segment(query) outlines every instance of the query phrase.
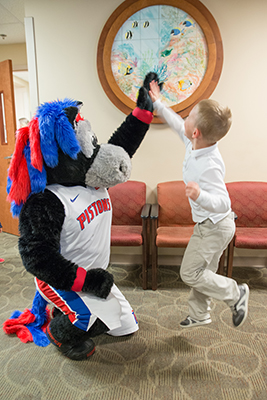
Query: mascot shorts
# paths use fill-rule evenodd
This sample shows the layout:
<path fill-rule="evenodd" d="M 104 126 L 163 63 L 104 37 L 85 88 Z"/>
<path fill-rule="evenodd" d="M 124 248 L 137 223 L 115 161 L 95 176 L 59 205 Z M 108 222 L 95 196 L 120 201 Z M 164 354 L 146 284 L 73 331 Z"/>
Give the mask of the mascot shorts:
<path fill-rule="evenodd" d="M 85 331 L 89 330 L 96 320 L 98 318 L 104 322 L 106 326 L 110 329 L 107 333 L 113 336 L 121 336 L 130 334 L 136 332 L 139 328 L 133 309 L 115 284 L 112 286 L 110 294 L 106 299 L 102 299 L 88 293 L 80 292 L 58 290 L 35 277 L 36 288 L 44 299 L 53 305 L 67 316 L 74 326 Z"/>

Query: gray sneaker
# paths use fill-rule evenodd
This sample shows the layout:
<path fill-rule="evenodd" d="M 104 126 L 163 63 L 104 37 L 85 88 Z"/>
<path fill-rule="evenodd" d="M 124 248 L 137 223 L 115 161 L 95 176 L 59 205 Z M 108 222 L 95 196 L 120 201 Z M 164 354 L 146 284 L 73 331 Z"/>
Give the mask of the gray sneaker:
<path fill-rule="evenodd" d="M 233 315 L 233 326 L 238 327 L 242 326 L 246 319 L 248 314 L 248 308 L 249 292 L 249 288 L 247 284 L 241 284 L 243 285 L 238 285 L 240 292 L 240 297 L 237 303 L 232 307 L 231 307 Z"/>
<path fill-rule="evenodd" d="M 186 316 L 188 317 L 184 320 L 180 322 L 180 326 L 183 328 L 187 328 L 199 326 L 208 324 L 212 322 L 211 318 L 209 318 L 202 320 L 193 320 L 190 316 Z"/>

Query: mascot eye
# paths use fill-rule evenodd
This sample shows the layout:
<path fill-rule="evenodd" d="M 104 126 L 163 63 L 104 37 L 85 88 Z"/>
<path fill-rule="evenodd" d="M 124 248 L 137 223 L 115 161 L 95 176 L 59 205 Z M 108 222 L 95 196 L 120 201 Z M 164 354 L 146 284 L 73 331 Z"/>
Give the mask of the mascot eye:
<path fill-rule="evenodd" d="M 95 134 L 92 136 L 92 144 L 94 148 L 97 146 L 98 142 L 98 140 Z"/>
<path fill-rule="evenodd" d="M 88 120 L 79 120 L 76 129 L 76 136 L 80 144 L 81 148 L 82 151 L 87 158 L 91 158 L 98 143 L 97 137 L 96 137 L 95 133 L 91 130 L 91 126 Z"/>

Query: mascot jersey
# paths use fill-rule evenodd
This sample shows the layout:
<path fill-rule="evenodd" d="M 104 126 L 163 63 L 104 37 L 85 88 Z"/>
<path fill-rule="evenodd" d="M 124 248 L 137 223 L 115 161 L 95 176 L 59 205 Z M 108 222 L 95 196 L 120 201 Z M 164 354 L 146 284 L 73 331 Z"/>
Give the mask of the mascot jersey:
<path fill-rule="evenodd" d="M 110 255 L 110 228 L 112 217 L 112 208 L 107 189 L 101 188 L 87 188 L 80 186 L 70 187 L 54 184 L 46 187 L 59 198 L 64 206 L 65 218 L 61 233 L 60 246 L 60 252 L 67 259 L 86 269 L 95 268 L 107 268 Z M 101 319 L 108 327 L 111 335 L 117 336 L 129 334 L 138 330 L 138 325 L 131 306 L 114 283 L 108 296 L 105 300 L 85 292 L 79 292 L 58 290 L 35 277 L 36 288 L 42 296 L 69 317 L 70 321 L 79 328 L 86 331 L 93 325 L 97 318 Z"/>
<path fill-rule="evenodd" d="M 51 191 L 59 198 L 64 206 L 65 212 L 65 218 L 61 233 L 60 246 L 60 253 L 67 259 L 88 270 L 91 268 L 107 268 L 109 262 L 110 252 L 110 228 L 112 217 L 112 211 L 110 199 L 107 190 L 103 188 L 87 188 L 80 186 L 67 187 L 57 184 L 46 186 Z"/>

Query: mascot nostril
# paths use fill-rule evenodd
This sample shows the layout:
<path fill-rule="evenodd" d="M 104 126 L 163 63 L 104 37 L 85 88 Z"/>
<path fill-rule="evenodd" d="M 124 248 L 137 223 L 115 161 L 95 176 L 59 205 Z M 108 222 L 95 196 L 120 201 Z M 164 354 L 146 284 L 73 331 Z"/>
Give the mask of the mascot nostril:
<path fill-rule="evenodd" d="M 82 103 L 70 99 L 60 100 L 42 104 L 27 127 L 23 127 L 17 132 L 16 143 L 9 170 L 7 190 L 13 216 L 19 216 L 19 250 L 24 268 L 34 276 L 37 291 L 31 309 L 26 309 L 23 313 L 16 310 L 4 324 L 4 331 L 8 334 L 16 333 L 23 342 L 33 341 L 40 346 L 46 346 L 51 343 L 68 358 L 75 360 L 83 360 L 91 356 L 96 349 L 92 337 L 106 332 L 114 336 L 122 336 L 132 334 L 138 330 L 138 325 L 132 308 L 113 281 L 113 276 L 106 270 L 109 263 L 112 207 L 107 188 L 128 180 L 131 172 L 131 159 L 141 143 L 153 118 L 153 107 L 146 88 L 141 87 L 137 101 L 137 106 L 114 133 L 106 144 L 99 145 L 89 122 L 81 117 L 79 113 Z M 152 79 L 156 80 L 157 76 L 153 72 L 145 78 L 147 88 Z M 51 321 L 47 302 L 51 304 L 53 309 Z"/>

